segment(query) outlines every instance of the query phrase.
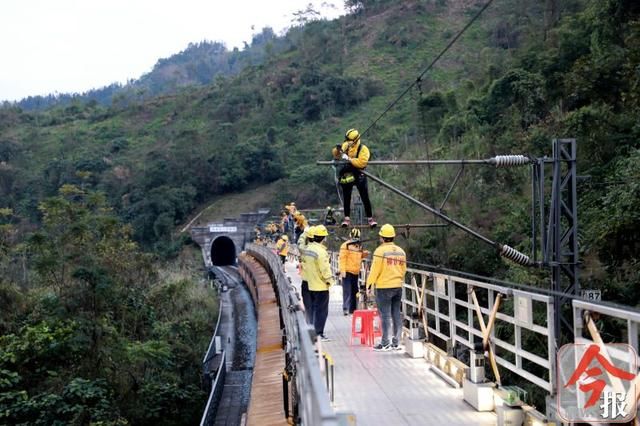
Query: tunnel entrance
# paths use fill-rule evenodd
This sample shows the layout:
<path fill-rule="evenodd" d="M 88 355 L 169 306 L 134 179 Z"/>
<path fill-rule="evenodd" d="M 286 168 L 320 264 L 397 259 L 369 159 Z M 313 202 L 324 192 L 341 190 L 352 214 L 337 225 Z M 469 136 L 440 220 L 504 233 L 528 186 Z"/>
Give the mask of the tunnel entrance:
<path fill-rule="evenodd" d="M 213 242 L 211 248 L 211 260 L 213 265 L 215 266 L 236 265 L 236 250 L 235 245 L 229 237 L 223 236 L 218 236 Z"/>

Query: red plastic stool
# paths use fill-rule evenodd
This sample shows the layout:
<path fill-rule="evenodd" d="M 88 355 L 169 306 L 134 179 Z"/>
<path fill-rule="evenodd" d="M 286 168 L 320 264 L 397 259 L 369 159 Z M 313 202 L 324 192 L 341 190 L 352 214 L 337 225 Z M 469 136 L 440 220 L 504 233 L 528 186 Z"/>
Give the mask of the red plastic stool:
<path fill-rule="evenodd" d="M 372 347 L 375 342 L 375 338 L 380 337 L 381 339 L 382 335 L 382 330 L 381 319 L 379 313 L 377 309 L 373 309 L 372 311 L 374 312 L 372 320 L 371 333 L 371 338 L 370 338 Z"/>
<path fill-rule="evenodd" d="M 350 344 L 353 344 L 353 338 L 360 338 L 360 344 L 364 344 L 369 346 L 373 345 L 375 336 L 381 336 L 380 323 L 377 309 L 371 309 L 367 310 L 357 310 L 353 312 L 352 321 L 352 327 Z M 375 326 L 377 321 L 378 327 Z"/>

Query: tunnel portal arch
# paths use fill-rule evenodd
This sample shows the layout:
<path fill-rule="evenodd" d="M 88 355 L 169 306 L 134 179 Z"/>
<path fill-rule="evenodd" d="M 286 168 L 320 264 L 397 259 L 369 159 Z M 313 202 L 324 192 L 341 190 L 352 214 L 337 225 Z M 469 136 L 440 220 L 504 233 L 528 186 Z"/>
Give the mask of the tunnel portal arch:
<path fill-rule="evenodd" d="M 211 245 L 211 251 L 210 253 L 212 265 L 217 266 L 236 265 L 236 247 L 232 239 L 226 236 L 219 236 L 214 239 Z"/>

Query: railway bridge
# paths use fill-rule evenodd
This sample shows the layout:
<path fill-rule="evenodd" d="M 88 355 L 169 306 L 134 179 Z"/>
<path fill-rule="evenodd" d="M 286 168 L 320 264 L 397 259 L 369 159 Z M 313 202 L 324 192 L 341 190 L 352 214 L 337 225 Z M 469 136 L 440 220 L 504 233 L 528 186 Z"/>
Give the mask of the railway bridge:
<path fill-rule="evenodd" d="M 589 393 L 565 391 L 571 371 L 558 368 L 558 362 L 577 370 L 578 356 L 586 352 L 573 352 L 569 358 L 558 348 L 553 326 L 557 312 L 553 295 L 534 289 L 450 270 L 409 268 L 403 287 L 403 351 L 375 353 L 370 344 L 355 334 L 353 317 L 342 316 L 341 286 L 332 287 L 329 320 L 325 331 L 333 340 L 321 343 L 306 321 L 300 295 L 296 250 L 292 251 L 284 268 L 271 247 L 248 243 L 238 258 L 238 272 L 256 310 L 257 326 L 255 357 L 246 409 L 239 416 L 237 423 L 216 421 L 216 412 L 225 408 L 214 400 L 224 386 L 224 371 L 231 370 L 229 362 L 210 362 L 211 394 L 202 424 L 401 425 L 541 425 L 576 424 L 572 419 L 587 416 L 581 424 L 598 423 L 598 418 L 588 419 L 592 412 L 582 410 Z M 633 374 L 634 379 L 622 382 L 609 381 L 604 389 L 626 395 L 628 422 L 638 409 L 632 404 L 640 395 L 640 380 L 637 363 L 629 363 L 629 347 L 638 352 L 640 312 L 634 308 L 572 297 L 569 302 L 573 315 L 574 343 L 584 349 L 596 344 L 607 361 Z M 604 343 L 595 322 L 614 322 L 619 325 L 622 345 L 614 346 Z M 207 359 L 224 358 L 226 344 L 212 342 Z M 359 280 L 366 280 L 367 265 L 363 265 Z M 337 254 L 332 252 L 332 267 L 337 268 Z M 581 377 L 583 385 L 591 382 Z"/>

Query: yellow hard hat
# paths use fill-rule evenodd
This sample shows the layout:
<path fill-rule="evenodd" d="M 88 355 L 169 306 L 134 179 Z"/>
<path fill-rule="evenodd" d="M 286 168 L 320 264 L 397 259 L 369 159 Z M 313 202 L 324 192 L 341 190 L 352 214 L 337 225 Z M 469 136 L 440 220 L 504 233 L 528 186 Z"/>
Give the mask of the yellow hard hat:
<path fill-rule="evenodd" d="M 361 236 L 361 233 L 359 229 L 355 228 L 352 228 L 350 232 L 350 238 L 355 240 L 359 240 Z"/>
<path fill-rule="evenodd" d="M 328 232 L 326 227 L 323 225 L 317 225 L 315 228 L 314 236 L 321 236 L 325 237 L 328 236 Z"/>
<path fill-rule="evenodd" d="M 315 236 L 316 226 L 310 226 L 307 230 L 306 232 L 307 238 L 311 238 Z"/>
<path fill-rule="evenodd" d="M 386 238 L 394 238 L 396 235 L 395 230 L 393 226 L 389 224 L 384 224 L 380 229 L 379 234 L 381 237 Z"/>
<path fill-rule="evenodd" d="M 351 128 L 353 129 L 349 129 L 345 134 L 345 140 L 348 141 L 356 141 L 359 139 L 360 135 L 358 131 L 358 130 Z"/>
<path fill-rule="evenodd" d="M 288 241 L 288 236 L 286 235 L 282 235 L 282 239 L 286 241 L 287 239 Z"/>

